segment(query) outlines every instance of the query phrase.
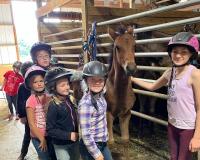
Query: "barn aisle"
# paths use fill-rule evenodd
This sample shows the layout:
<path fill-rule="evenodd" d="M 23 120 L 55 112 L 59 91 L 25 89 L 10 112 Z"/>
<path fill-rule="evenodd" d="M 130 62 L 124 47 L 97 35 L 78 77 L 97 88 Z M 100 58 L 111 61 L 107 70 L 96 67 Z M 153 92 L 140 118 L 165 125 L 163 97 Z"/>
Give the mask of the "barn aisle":
<path fill-rule="evenodd" d="M 20 122 L 20 121 L 13 120 L 9 121 L 6 118 L 8 114 L 8 110 L 6 100 L 5 101 L 4 96 L 1 91 L 0 94 L 0 159 L 3 160 L 17 160 L 17 159 L 20 154 L 21 146 L 24 130 L 23 126 Z M 37 155 L 31 143 L 29 150 L 26 160 L 38 160 Z"/>

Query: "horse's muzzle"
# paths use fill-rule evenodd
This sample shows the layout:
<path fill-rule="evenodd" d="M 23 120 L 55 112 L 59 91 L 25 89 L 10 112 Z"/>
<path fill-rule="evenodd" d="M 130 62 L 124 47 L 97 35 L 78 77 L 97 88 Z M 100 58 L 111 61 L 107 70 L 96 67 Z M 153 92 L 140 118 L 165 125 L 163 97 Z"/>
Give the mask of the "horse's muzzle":
<path fill-rule="evenodd" d="M 137 70 L 137 67 L 135 63 L 128 63 L 125 69 L 125 71 L 128 77 L 129 76 L 133 76 Z"/>

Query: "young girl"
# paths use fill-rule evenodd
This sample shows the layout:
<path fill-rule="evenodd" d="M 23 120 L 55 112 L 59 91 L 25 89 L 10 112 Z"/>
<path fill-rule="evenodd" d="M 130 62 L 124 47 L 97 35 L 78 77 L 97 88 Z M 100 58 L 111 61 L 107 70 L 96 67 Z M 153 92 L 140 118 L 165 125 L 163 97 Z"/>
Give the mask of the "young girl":
<path fill-rule="evenodd" d="M 0 89 L 1 90 L 3 89 L 5 91 L 9 109 L 10 111 L 10 115 L 8 116 L 9 120 L 12 120 L 14 115 L 13 109 L 13 105 L 14 105 L 16 113 L 16 120 L 18 120 L 18 113 L 16 105 L 17 95 L 17 93 L 20 83 L 23 83 L 24 80 L 21 74 L 19 73 L 22 63 L 18 61 L 17 61 L 13 63 L 13 70 L 7 71 L 4 75 L 4 80 L 1 88 Z"/>
<path fill-rule="evenodd" d="M 56 154 L 57 159 L 62 160 L 79 160 L 80 154 L 79 155 L 78 133 L 78 126 L 76 110 L 74 105 L 70 99 L 70 95 L 69 94 L 70 89 L 69 80 L 72 72 L 68 72 L 64 69 L 59 67 L 54 67 L 48 71 L 45 77 L 45 81 L 46 89 L 47 89 L 49 93 L 53 95 L 52 99 L 49 104 L 47 115 L 47 130 L 48 134 L 52 139 L 52 143 L 53 143 Z"/>
<path fill-rule="evenodd" d="M 48 101 L 48 97 L 46 93 L 44 91 L 45 88 L 44 83 L 44 78 L 46 71 L 40 67 L 38 66 L 33 66 L 28 69 L 28 70 L 25 75 L 25 85 L 27 89 L 31 90 L 32 94 L 31 95 L 28 99 L 26 103 L 26 109 L 28 121 L 30 129 L 30 133 L 32 138 L 32 142 L 37 152 L 40 159 L 41 160 L 48 160 L 50 159 L 47 151 L 47 146 L 45 137 L 46 135 L 46 121 L 45 106 Z"/>
<path fill-rule="evenodd" d="M 84 95 L 80 101 L 79 106 L 79 117 L 80 129 L 82 138 L 80 141 L 80 150 L 81 156 L 83 160 L 112 160 L 112 157 L 110 152 L 107 146 L 108 136 L 106 116 L 107 104 L 105 99 L 104 96 L 103 90 L 104 88 L 107 75 L 107 70 L 105 65 L 104 64 L 97 61 L 92 61 L 84 65 L 83 72 L 83 77 L 87 84 L 88 88 L 88 90 Z"/>
<path fill-rule="evenodd" d="M 168 84 L 168 98 L 167 102 L 168 116 L 168 139 L 169 143 L 171 160 L 191 160 L 192 152 L 197 152 L 200 148 L 200 89 L 200 71 L 190 64 L 193 59 L 197 57 L 198 53 L 199 45 L 197 37 L 188 32 L 182 32 L 175 35 L 170 41 L 168 45 L 168 53 L 172 61 L 173 65 L 172 69 L 167 70 L 160 78 L 153 83 L 145 82 L 136 78 L 132 78 L 132 81 L 142 87 L 149 90 L 155 90 L 167 84 Z"/>

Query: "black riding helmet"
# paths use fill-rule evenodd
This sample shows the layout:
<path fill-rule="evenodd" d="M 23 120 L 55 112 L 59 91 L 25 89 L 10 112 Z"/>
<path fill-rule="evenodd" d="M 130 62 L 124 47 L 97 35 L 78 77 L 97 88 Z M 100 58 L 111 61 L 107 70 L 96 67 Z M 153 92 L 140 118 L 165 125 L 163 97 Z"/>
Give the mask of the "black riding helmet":
<path fill-rule="evenodd" d="M 69 80 L 67 81 L 70 81 L 70 78 L 72 74 L 71 72 L 66 70 L 66 69 L 59 67 L 54 67 L 49 70 L 47 72 L 44 79 L 45 79 L 45 85 L 47 90 L 50 94 L 54 94 L 56 91 L 55 89 L 56 85 L 56 81 L 62 78 L 66 78 L 65 77 Z"/>
<path fill-rule="evenodd" d="M 41 42 L 36 42 L 38 43 L 33 44 L 30 51 L 30 54 L 33 62 L 36 62 L 36 53 L 39 51 L 44 50 L 48 52 L 50 58 L 51 56 L 51 46 L 45 43 Z"/>
<path fill-rule="evenodd" d="M 23 63 L 20 69 L 20 71 L 24 78 L 26 72 L 33 64 L 33 62 L 29 61 L 27 61 Z"/>
<path fill-rule="evenodd" d="M 85 64 L 83 70 L 83 78 L 96 76 L 101 77 L 105 77 L 106 79 L 108 71 L 106 66 L 104 66 L 106 65 L 98 61 L 92 61 L 90 62 Z"/>

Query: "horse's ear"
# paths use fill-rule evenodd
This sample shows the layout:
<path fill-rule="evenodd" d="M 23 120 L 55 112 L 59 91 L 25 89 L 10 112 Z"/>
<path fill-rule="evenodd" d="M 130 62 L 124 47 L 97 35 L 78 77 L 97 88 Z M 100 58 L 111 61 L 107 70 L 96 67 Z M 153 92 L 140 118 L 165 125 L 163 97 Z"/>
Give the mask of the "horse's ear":
<path fill-rule="evenodd" d="M 133 34 L 134 28 L 130 26 L 128 26 L 127 29 L 127 33 L 131 34 L 132 36 Z"/>
<path fill-rule="evenodd" d="M 118 35 L 117 34 L 112 28 L 108 27 L 108 33 L 111 39 L 114 41 Z"/>

